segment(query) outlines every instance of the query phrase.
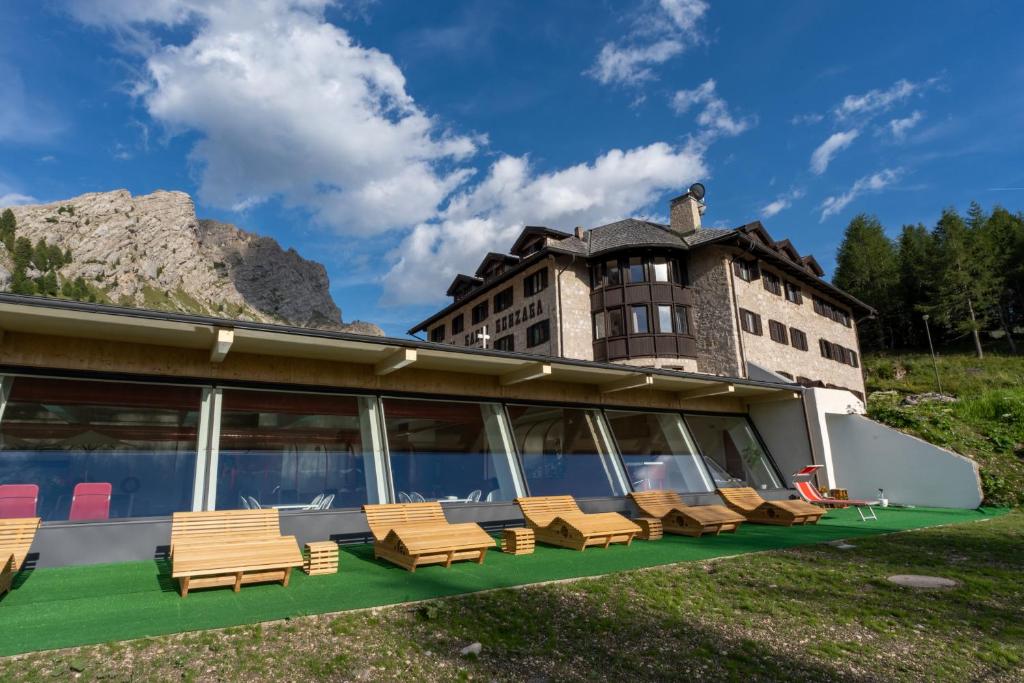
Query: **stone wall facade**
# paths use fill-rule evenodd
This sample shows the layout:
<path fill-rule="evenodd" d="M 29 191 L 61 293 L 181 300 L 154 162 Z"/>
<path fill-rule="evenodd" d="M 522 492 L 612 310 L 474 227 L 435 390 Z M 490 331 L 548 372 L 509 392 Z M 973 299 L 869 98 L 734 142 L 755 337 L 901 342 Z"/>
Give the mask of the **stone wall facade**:
<path fill-rule="evenodd" d="M 748 282 L 735 274 L 731 267 L 727 271 L 732 279 L 737 307 L 751 311 L 761 317 L 762 335 L 741 331 L 742 351 L 744 359 L 774 372 L 780 372 L 864 393 L 864 382 L 860 362 L 856 322 L 851 314 L 850 327 L 815 312 L 812 296 L 816 296 L 848 312 L 848 308 L 824 292 L 787 277 L 785 273 L 761 261 L 759 265 L 761 277 Z M 819 343 L 820 338 L 857 352 L 857 367 L 822 356 Z M 769 323 L 772 319 L 786 326 L 787 343 L 776 342 L 770 337 Z M 777 295 L 764 288 L 764 272 L 778 276 L 783 286 L 782 295 Z M 787 280 L 800 287 L 803 301 L 799 304 L 788 301 L 785 295 L 785 284 Z M 807 351 L 800 350 L 792 345 L 792 327 L 802 331 L 807 337 Z"/>
<path fill-rule="evenodd" d="M 593 360 L 593 325 L 590 300 L 591 290 L 589 268 L 585 260 L 562 257 L 556 262 L 555 272 L 558 282 L 557 290 L 560 297 L 561 324 L 559 327 L 561 336 L 561 346 L 554 347 L 556 355 L 581 360 Z"/>
<path fill-rule="evenodd" d="M 738 337 L 739 329 L 735 316 L 732 291 L 730 285 L 731 272 L 727 254 L 721 249 L 711 246 L 690 252 L 687 265 L 690 284 L 694 291 L 694 305 L 692 309 L 698 353 L 697 370 L 704 373 L 736 377 L 745 377 L 745 369 L 741 361 Z"/>
<path fill-rule="evenodd" d="M 468 297 L 461 302 L 459 307 L 432 324 L 426 330 L 426 339 L 432 339 L 431 332 L 440 325 L 444 325 L 444 343 L 469 347 L 480 348 L 482 343 L 477 336 L 486 329 L 488 337 L 485 348 L 495 348 L 495 341 L 509 335 L 513 336 L 513 351 L 547 355 L 557 355 L 558 322 L 554 281 L 555 272 L 553 259 L 541 259 L 535 266 L 527 268 L 504 282 L 477 295 Z M 549 320 L 550 336 L 548 341 L 532 347 L 527 346 L 527 328 L 544 320 Z M 548 270 L 548 287 L 527 298 L 524 293 L 523 280 L 541 270 Z M 495 313 L 494 296 L 510 287 L 513 292 L 512 307 Z M 483 301 L 488 301 L 488 317 L 476 324 L 472 323 L 472 309 Z M 452 333 L 452 321 L 462 314 L 464 327 L 461 332 Z"/>

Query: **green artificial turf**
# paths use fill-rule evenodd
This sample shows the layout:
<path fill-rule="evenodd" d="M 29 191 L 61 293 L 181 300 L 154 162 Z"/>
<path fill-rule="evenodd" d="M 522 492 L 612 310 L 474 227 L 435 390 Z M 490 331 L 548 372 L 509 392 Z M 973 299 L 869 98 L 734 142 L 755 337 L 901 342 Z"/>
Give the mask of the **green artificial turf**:
<path fill-rule="evenodd" d="M 178 596 L 166 562 L 138 562 L 35 570 L 21 573 L 15 583 L 16 589 L 0 600 L 0 656 L 203 629 L 226 627 L 290 617 L 371 607 L 540 582 L 603 574 L 659 565 L 755 552 L 939 525 L 976 521 L 1002 514 L 1003 510 L 879 509 L 879 521 L 861 522 L 854 509 L 832 510 L 818 525 L 787 528 L 745 524 L 737 533 L 697 539 L 669 535 L 658 541 L 576 551 L 539 546 L 533 555 L 513 556 L 491 551 L 482 566 L 465 561 L 448 568 L 428 565 L 412 573 L 374 559 L 369 545 L 343 547 L 338 574 L 312 577 L 294 571 L 288 589 L 276 584 L 246 586 L 237 594 L 225 588 L 194 591 L 185 600 Z"/>

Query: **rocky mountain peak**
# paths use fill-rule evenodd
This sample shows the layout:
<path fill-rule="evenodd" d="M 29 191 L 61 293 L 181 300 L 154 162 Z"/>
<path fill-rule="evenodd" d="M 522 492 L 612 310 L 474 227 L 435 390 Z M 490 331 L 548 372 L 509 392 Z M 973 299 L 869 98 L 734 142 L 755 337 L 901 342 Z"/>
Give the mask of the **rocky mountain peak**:
<path fill-rule="evenodd" d="M 361 322 L 345 323 L 329 291 L 329 280 L 324 265 L 304 258 L 293 250 L 283 250 L 276 240 L 239 229 L 235 225 L 197 218 L 192 198 L 185 192 L 162 190 L 134 197 L 125 189 L 83 195 L 58 202 L 10 207 L 16 220 L 16 236 L 21 245 L 0 246 L 0 289 L 68 296 L 115 304 L 367 334 L 383 334 L 375 324 Z M 60 255 L 47 260 L 45 253 Z"/>

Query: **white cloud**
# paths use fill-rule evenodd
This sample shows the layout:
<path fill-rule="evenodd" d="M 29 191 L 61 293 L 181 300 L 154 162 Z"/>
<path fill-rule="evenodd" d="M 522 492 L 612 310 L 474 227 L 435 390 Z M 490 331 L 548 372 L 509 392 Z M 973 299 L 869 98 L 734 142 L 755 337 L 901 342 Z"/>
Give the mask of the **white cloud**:
<path fill-rule="evenodd" d="M 814 124 L 819 123 L 824 120 L 824 115 L 817 113 L 810 113 L 806 114 L 794 115 L 790 120 L 791 125 L 797 125 Z"/>
<path fill-rule="evenodd" d="M 672 98 L 672 107 L 680 115 L 696 105 L 704 105 L 697 117 L 698 124 L 716 133 L 731 136 L 737 135 L 745 131 L 756 123 L 756 119 L 752 117 L 737 119 L 730 114 L 727 103 L 716 94 L 716 83 L 714 79 L 709 79 L 695 89 L 677 91 Z"/>
<path fill-rule="evenodd" d="M 603 46 L 594 65 L 587 73 L 603 84 L 617 83 L 635 85 L 645 81 L 652 80 L 654 76 L 650 66 L 663 63 L 686 49 L 680 41 L 666 39 L 649 45 L 622 47 L 613 43 L 608 43 Z"/>
<path fill-rule="evenodd" d="M 593 66 L 584 73 L 604 84 L 636 86 L 655 78 L 652 67 L 663 63 L 703 40 L 699 24 L 709 7 L 707 0 L 660 0 L 655 11 L 640 13 L 634 21 L 634 26 L 630 34 L 619 40 L 604 43 Z"/>
<path fill-rule="evenodd" d="M 35 203 L 39 202 L 36 198 L 28 195 L 14 192 L 6 192 L 0 195 L 0 207 L 9 207 Z"/>
<path fill-rule="evenodd" d="M 905 100 L 915 93 L 919 93 L 939 83 L 940 79 L 936 77 L 922 82 L 912 82 L 906 79 L 900 79 L 886 90 L 874 89 L 860 95 L 847 95 L 834 111 L 837 118 L 841 120 L 854 115 L 871 115 L 880 111 L 884 111 Z"/>
<path fill-rule="evenodd" d="M 774 200 L 770 202 L 761 208 L 761 215 L 765 218 L 770 218 L 791 206 L 794 201 L 803 197 L 806 192 L 801 188 L 796 188 L 786 193 L 781 194 Z"/>
<path fill-rule="evenodd" d="M 397 262 L 385 277 L 383 302 L 423 303 L 436 301 L 456 274 L 474 270 L 483 254 L 501 245 L 510 245 L 526 222 L 567 229 L 576 225 L 593 226 L 628 216 L 647 207 L 666 191 L 683 187 L 707 174 L 700 147 L 693 145 L 677 148 L 663 142 L 627 150 L 612 150 L 592 162 L 546 173 L 534 173 L 527 158 L 506 156 L 494 163 L 485 178 L 476 186 L 457 195 L 438 221 L 418 225 L 395 251 Z"/>
<path fill-rule="evenodd" d="M 897 140 L 903 140 L 909 130 L 913 128 L 923 119 L 924 115 L 922 111 L 915 111 L 908 117 L 894 119 L 888 122 L 888 127 L 893 137 Z"/>
<path fill-rule="evenodd" d="M 894 169 L 884 169 L 871 175 L 858 179 L 848 191 L 840 195 L 827 197 L 821 206 L 821 221 L 840 212 L 855 199 L 863 193 L 880 191 L 899 179 L 904 171 L 900 168 Z"/>
<path fill-rule="evenodd" d="M 708 9 L 708 3 L 703 0 L 659 0 L 660 7 L 668 16 L 679 30 L 689 33 L 697 31 L 697 24 Z"/>
<path fill-rule="evenodd" d="M 323 20 L 324 0 L 267 0 L 257 3 L 229 0 L 210 2 L 161 0 L 158 4 L 96 1 L 77 11 L 84 20 L 134 28 L 151 24 L 187 24 L 192 38 L 180 44 L 155 44 L 145 58 L 149 78 L 136 88 L 150 115 L 173 132 L 194 131 L 202 136 L 190 153 L 199 170 L 201 201 L 223 208 L 249 206 L 277 196 L 287 205 L 310 207 L 318 221 L 349 233 L 371 234 L 428 220 L 440 204 L 471 172 L 453 165 L 476 152 L 479 139 L 447 133 L 415 103 L 406 90 L 404 76 L 389 55 L 357 44 L 345 31 Z"/>
<path fill-rule="evenodd" d="M 833 158 L 841 151 L 849 147 L 859 135 L 859 129 L 852 129 L 847 131 L 834 133 L 815 149 L 811 156 L 810 167 L 814 173 L 820 175 L 824 173 Z"/>
<path fill-rule="evenodd" d="M 440 301 L 448 282 L 458 271 L 472 270 L 484 252 L 510 243 L 526 220 L 564 227 L 614 220 L 646 208 L 668 190 L 676 190 L 707 174 L 703 156 L 707 142 L 675 146 L 660 142 L 624 151 L 615 149 L 590 162 L 542 172 L 532 169 L 526 157 L 503 156 L 471 183 L 483 138 L 448 131 L 409 97 L 403 73 L 387 54 L 358 44 L 342 29 L 327 22 L 322 14 L 328 0 L 222 0 L 215 2 L 161 0 L 154 4 L 96 0 L 75 7 L 81 21 L 135 34 L 130 49 L 140 46 L 148 78 L 135 91 L 151 117 L 172 133 L 199 134 L 190 156 L 197 166 L 201 201 L 240 212 L 269 199 L 310 210 L 320 223 L 342 233 L 364 235 L 396 230 L 378 240 L 351 240 L 345 256 L 378 258 L 373 271 L 384 289 L 382 303 L 408 304 Z M 174 43 L 163 43 L 168 25 L 174 27 Z M 671 21 L 691 22 L 684 11 Z"/>

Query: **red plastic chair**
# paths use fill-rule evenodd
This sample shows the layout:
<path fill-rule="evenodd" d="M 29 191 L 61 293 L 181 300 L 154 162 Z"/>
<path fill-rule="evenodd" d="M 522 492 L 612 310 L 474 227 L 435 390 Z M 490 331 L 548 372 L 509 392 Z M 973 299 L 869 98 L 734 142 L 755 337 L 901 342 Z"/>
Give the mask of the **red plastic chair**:
<path fill-rule="evenodd" d="M 80 483 L 75 486 L 69 516 L 70 521 L 83 520 L 102 520 L 109 519 L 109 513 L 112 488 L 111 483 Z"/>
<path fill-rule="evenodd" d="M 9 484 L 0 486 L 0 518 L 10 519 L 15 518 L 30 518 L 37 517 L 36 513 L 39 490 L 39 486 L 32 484 Z"/>

